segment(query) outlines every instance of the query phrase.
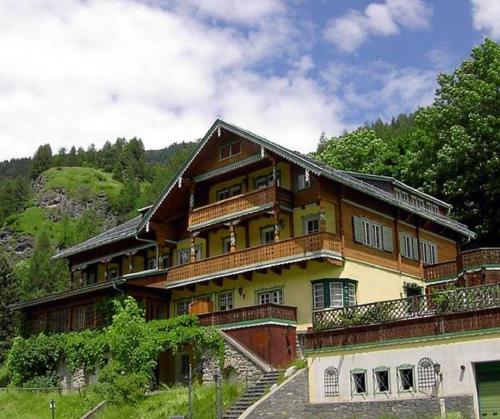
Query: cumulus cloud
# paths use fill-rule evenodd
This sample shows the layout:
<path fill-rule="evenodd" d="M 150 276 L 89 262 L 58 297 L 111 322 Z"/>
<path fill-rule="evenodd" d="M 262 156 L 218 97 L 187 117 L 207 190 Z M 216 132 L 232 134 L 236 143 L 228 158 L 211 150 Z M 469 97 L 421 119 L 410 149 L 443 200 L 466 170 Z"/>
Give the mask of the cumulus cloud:
<path fill-rule="evenodd" d="M 233 0 L 221 0 L 194 2 L 172 2 L 117 0 L 64 1 L 50 0 L 39 1 L 7 0 L 0 3 L 0 159 L 31 154 L 37 145 L 49 141 L 55 150 L 63 146 L 97 144 L 118 137 L 140 136 L 148 148 L 164 147 L 173 141 L 194 139 L 202 135 L 216 117 L 224 118 L 302 151 L 311 151 L 322 130 L 334 134 L 344 128 L 340 115 L 340 105 L 307 73 L 314 65 L 312 58 L 302 51 L 302 40 L 295 23 L 290 21 L 286 7 L 281 1 L 245 2 L 240 9 Z M 279 74 L 268 74 L 256 70 L 278 59 L 285 70 Z M 246 13 L 249 18 L 244 29 L 231 22 L 239 22 Z M 214 24 L 213 19 L 224 20 L 224 24 Z"/>
<path fill-rule="evenodd" d="M 473 25 L 476 30 L 484 32 L 488 36 L 497 40 L 500 40 L 500 1 L 496 0 L 472 0 Z"/>
<path fill-rule="evenodd" d="M 418 29 L 425 28 L 429 25 L 429 21 L 431 14 L 431 8 L 422 0 L 406 1 L 408 0 L 386 0 L 382 3 L 370 3 L 365 9 L 363 13 L 356 10 L 351 10 L 341 16 L 331 19 L 327 24 L 324 34 L 325 38 L 342 50 L 346 52 L 352 52 L 359 48 L 371 35 L 382 36 L 387 36 L 396 34 L 400 32 L 401 28 Z"/>

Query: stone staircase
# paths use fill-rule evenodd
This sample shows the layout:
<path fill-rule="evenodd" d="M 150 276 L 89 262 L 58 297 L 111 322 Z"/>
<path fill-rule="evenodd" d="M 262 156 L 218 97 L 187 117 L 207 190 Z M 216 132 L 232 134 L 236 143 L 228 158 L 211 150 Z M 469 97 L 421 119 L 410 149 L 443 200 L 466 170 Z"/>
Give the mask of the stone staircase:
<path fill-rule="evenodd" d="M 269 372 L 265 372 L 261 378 L 253 384 L 249 386 L 241 398 L 223 415 L 223 419 L 238 419 L 245 410 L 259 399 L 265 395 L 267 391 L 272 385 L 277 383 L 282 371 L 271 371 Z"/>

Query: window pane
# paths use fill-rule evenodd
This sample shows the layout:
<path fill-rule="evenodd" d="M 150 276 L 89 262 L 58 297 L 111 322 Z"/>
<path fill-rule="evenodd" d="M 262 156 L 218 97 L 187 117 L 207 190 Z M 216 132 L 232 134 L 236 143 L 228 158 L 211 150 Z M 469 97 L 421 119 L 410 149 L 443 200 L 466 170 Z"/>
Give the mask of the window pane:
<path fill-rule="evenodd" d="M 220 311 L 231 310 L 233 307 L 233 293 L 231 292 L 225 292 L 218 295 L 218 308 Z"/>
<path fill-rule="evenodd" d="M 398 370 L 400 371 L 399 372 L 401 389 L 406 391 L 413 390 L 414 386 L 413 368 L 402 368 Z"/>
<path fill-rule="evenodd" d="M 354 373 L 352 374 L 353 382 L 353 392 L 356 394 L 362 394 L 366 393 L 366 374 L 365 372 L 362 372 L 358 373 Z"/>
<path fill-rule="evenodd" d="M 224 145 L 226 146 L 221 147 L 220 152 L 220 159 L 224 159 L 229 157 L 230 155 L 230 146 L 228 145 Z"/>
<path fill-rule="evenodd" d="M 388 392 L 389 390 L 389 371 L 387 370 L 383 370 L 379 371 L 376 371 L 375 374 L 376 386 L 376 390 L 379 392 Z"/>
<path fill-rule="evenodd" d="M 322 283 L 318 284 L 314 284 L 313 287 L 313 306 L 315 309 L 319 309 L 324 308 L 324 285 L 325 284 Z"/>
<path fill-rule="evenodd" d="M 238 140 L 238 142 L 232 143 L 231 146 L 231 155 L 234 155 L 240 153 L 241 149 L 241 144 Z"/>
<path fill-rule="evenodd" d="M 330 298 L 331 302 L 330 306 L 333 307 L 343 307 L 343 287 L 341 282 L 331 282 L 330 285 Z"/>
<path fill-rule="evenodd" d="M 348 294 L 348 298 L 349 306 L 353 306 L 356 305 L 357 301 L 356 300 L 356 285 L 351 283 L 347 283 Z"/>

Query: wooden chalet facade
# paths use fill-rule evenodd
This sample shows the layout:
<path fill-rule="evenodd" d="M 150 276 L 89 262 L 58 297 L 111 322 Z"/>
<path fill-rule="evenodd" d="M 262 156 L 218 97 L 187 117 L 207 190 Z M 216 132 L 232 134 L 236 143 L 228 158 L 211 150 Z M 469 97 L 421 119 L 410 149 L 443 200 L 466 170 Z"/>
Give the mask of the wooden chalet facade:
<path fill-rule="evenodd" d="M 190 312 L 198 315 L 202 324 L 217 326 L 273 366 L 287 365 L 295 356 L 296 335 L 307 331 L 320 313 L 347 307 L 425 294 L 426 282 L 457 281 L 471 253 L 460 253 L 461 244 L 475 235 L 466 227 L 448 217 L 449 205 L 390 178 L 338 171 L 233 125 L 217 120 L 173 179 L 151 207 L 143 209 L 137 218 L 54 256 L 68 260 L 72 276 L 71 291 L 18 304 L 14 308 L 25 312 L 30 320 L 33 333 L 66 331 L 102 325 L 107 321 L 99 316 L 99 304 L 107 296 L 129 294 L 143 302 L 148 319 L 172 317 Z M 488 267 L 499 267 L 499 250 L 491 251 Z"/>

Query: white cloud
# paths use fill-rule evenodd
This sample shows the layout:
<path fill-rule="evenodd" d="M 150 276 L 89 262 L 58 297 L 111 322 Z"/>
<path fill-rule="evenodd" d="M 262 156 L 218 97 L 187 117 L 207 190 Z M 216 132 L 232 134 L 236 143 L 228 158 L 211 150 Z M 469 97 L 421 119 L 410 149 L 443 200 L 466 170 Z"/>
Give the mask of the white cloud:
<path fill-rule="evenodd" d="M 379 118 L 387 121 L 401 112 L 414 112 L 418 107 L 432 104 L 436 85 L 436 72 L 432 70 L 424 70 L 411 67 L 403 68 L 395 67 L 386 63 L 374 62 L 363 67 L 342 65 L 338 63 L 332 63 L 329 69 L 322 74 L 326 81 L 334 87 L 336 96 L 343 102 L 343 115 L 346 119 L 362 122 L 373 121 Z"/>
<path fill-rule="evenodd" d="M 431 8 L 422 0 L 386 0 L 382 3 L 370 3 L 365 9 L 363 13 L 352 9 L 342 16 L 330 20 L 327 24 L 324 34 L 325 38 L 342 50 L 346 52 L 353 52 L 366 41 L 369 36 L 374 35 L 387 36 L 399 33 L 401 28 L 418 29 L 428 27 L 431 13 Z"/>
<path fill-rule="evenodd" d="M 488 36 L 495 39 L 500 40 L 500 1 L 496 0 L 472 0 L 473 25 L 476 30 L 484 32 Z"/>
<path fill-rule="evenodd" d="M 216 117 L 222 117 L 276 140 L 283 139 L 285 145 L 303 151 L 311 151 L 322 130 L 335 134 L 342 129 L 340 105 L 306 73 L 314 67 L 313 60 L 302 51 L 302 41 L 295 24 L 289 20 L 285 4 L 277 0 L 246 2 L 240 9 L 230 0 L 198 3 L 196 14 L 191 11 L 196 6 L 169 2 L 136 2 L 129 0 L 53 1 L 12 0 L 0 2 L 0 159 L 31 154 L 39 144 L 50 142 L 55 150 L 62 146 L 98 144 L 120 137 L 142 137 L 148 149 L 164 147 L 173 141 L 200 137 Z M 274 60 L 279 60 L 285 70 L 279 75 L 265 75 L 255 69 Z M 241 20 L 246 12 L 250 18 L 246 30 L 229 22 Z M 214 25 L 210 18 L 227 19 L 224 25 Z"/>

